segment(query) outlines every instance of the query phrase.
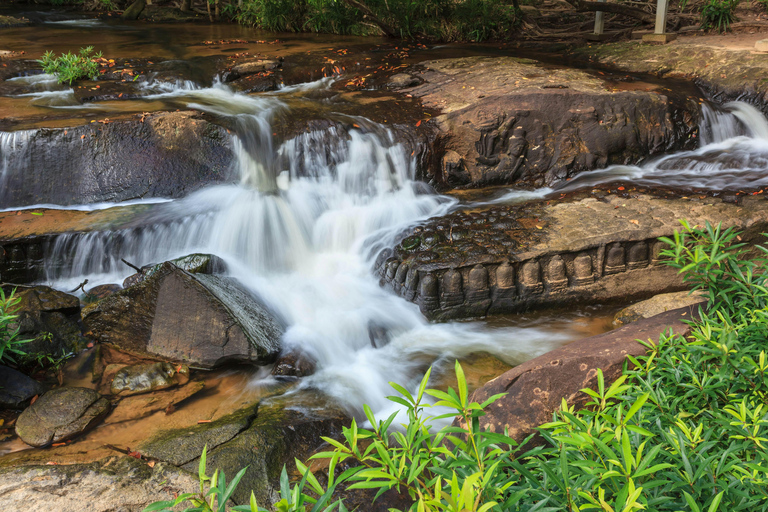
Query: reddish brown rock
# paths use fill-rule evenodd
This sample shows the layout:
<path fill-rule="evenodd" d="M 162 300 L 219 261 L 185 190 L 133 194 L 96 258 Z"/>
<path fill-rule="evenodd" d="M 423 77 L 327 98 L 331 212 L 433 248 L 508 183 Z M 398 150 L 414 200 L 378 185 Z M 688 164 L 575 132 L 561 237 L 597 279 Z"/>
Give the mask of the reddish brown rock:
<path fill-rule="evenodd" d="M 569 404 L 581 407 L 587 402 L 587 395 L 579 390 L 586 388 L 597 388 L 597 370 L 601 368 L 607 385 L 616 380 L 621 374 L 626 357 L 643 355 L 647 349 L 636 340 L 658 340 L 660 334 L 670 329 L 679 334 L 685 334 L 689 328 L 683 321 L 691 319 L 697 307 L 689 306 L 644 319 L 607 333 L 583 339 L 540 356 L 512 369 L 486 384 L 471 395 L 470 400 L 481 403 L 497 393 L 508 394 L 489 406 L 480 421 L 480 428 L 501 433 L 508 427 L 510 436 L 520 443 L 540 425 L 551 420 L 553 412 L 559 408 L 564 397 Z"/>

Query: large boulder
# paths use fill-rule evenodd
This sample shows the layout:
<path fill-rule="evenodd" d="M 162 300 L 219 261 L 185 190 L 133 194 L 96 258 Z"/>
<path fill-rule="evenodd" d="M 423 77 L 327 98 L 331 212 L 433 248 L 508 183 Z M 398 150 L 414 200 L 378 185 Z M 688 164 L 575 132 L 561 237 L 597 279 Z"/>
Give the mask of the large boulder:
<path fill-rule="evenodd" d="M 11 368 L 4 366 L 0 366 L 0 409 L 22 409 L 28 405 L 30 401 L 34 396 L 42 394 L 47 390 L 41 383 Z"/>
<path fill-rule="evenodd" d="M 40 447 L 67 440 L 82 434 L 97 425 L 108 413 L 110 409 L 110 403 L 94 390 L 74 387 L 63 387 L 54 389 L 43 395 L 29 407 L 22 412 L 16 423 L 16 433 L 24 442 L 32 446 Z"/>
<path fill-rule="evenodd" d="M 220 274 L 225 272 L 227 267 L 225 262 L 217 256 L 210 254 L 196 253 L 170 260 L 170 262 L 179 268 L 190 273 L 197 274 Z M 162 263 L 158 263 L 142 266 L 140 271 L 126 278 L 123 283 L 124 288 L 137 284 L 150 277 L 161 268 Z"/>
<path fill-rule="evenodd" d="M 610 90 L 600 78 L 583 71 L 567 68 L 543 68 L 537 61 L 508 57 L 464 57 L 423 62 L 418 69 L 410 72 L 415 80 L 407 80 L 402 73 L 394 77 L 397 84 L 408 86 L 403 91 L 421 99 L 424 105 L 442 112 L 434 121 L 440 130 L 437 146 L 447 155 L 430 169 L 428 179 L 441 188 L 521 183 L 537 186 L 551 185 L 582 171 L 605 167 L 612 164 L 635 164 L 653 155 L 684 147 L 693 148 L 696 141 L 690 137 L 697 129 L 698 103 L 658 92 Z"/>
<path fill-rule="evenodd" d="M 28 354 L 46 354 L 54 356 L 60 356 L 76 352 L 85 345 L 80 325 L 80 302 L 77 297 L 51 288 L 47 286 L 36 286 L 18 290 L 19 303 L 17 313 L 18 317 L 13 323 L 19 327 L 19 339 L 27 339 L 32 340 L 17 348 Z"/>
<path fill-rule="evenodd" d="M 56 465 L 27 465 L 0 469 L 0 493 L 3 497 L 5 510 L 13 510 L 71 512 L 139 512 L 155 501 L 173 500 L 177 494 L 199 492 L 199 483 L 196 475 L 168 464 L 159 462 L 150 466 L 146 462 L 132 457 L 122 456 L 108 458 L 88 464 Z"/>
<path fill-rule="evenodd" d="M 284 329 L 279 321 L 246 289 L 232 278 L 186 272 L 167 261 L 149 278 L 136 285 L 120 291 L 83 310 L 83 322 L 90 335 L 102 342 L 127 352 L 158 360 L 181 361 L 193 366 L 211 368 L 225 362 L 248 362 L 264 364 L 274 361 L 280 350 L 280 339 Z"/>
<path fill-rule="evenodd" d="M 115 121 L 107 124 L 95 123 L 79 127 L 34 129 L 13 132 L 11 144 L 3 154 L 7 167 L 0 196 L 0 208 L 44 203 L 77 204 L 155 197 L 182 197 L 207 184 L 235 180 L 231 167 L 233 156 L 230 146 L 230 138 L 225 129 L 209 122 L 198 113 L 183 111 L 150 114 L 137 119 Z"/>
<path fill-rule="evenodd" d="M 611 383 L 619 377 L 628 356 L 638 357 L 646 353 L 646 349 L 638 340 L 658 340 L 660 334 L 671 330 L 677 334 L 686 334 L 690 328 L 684 321 L 694 319 L 696 307 L 685 307 L 641 320 L 607 333 L 582 339 L 528 361 L 506 372 L 475 391 L 470 397 L 470 401 L 481 403 L 496 394 L 503 393 L 507 394 L 486 408 L 485 415 L 480 418 L 480 429 L 503 434 L 507 428 L 510 437 L 520 443 L 539 426 L 551 420 L 553 414 L 561 405 L 563 399 L 577 408 L 583 407 L 589 398 L 581 389 L 597 387 L 597 369 L 602 370 L 606 383 Z M 456 424 L 464 426 L 457 418 Z"/>

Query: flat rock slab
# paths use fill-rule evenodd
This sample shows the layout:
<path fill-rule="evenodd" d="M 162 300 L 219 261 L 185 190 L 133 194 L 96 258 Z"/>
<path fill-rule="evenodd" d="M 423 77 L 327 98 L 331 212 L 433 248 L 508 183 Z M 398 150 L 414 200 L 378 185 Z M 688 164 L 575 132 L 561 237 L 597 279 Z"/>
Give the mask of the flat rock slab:
<path fill-rule="evenodd" d="M 614 318 L 614 324 L 618 326 L 628 324 L 645 318 L 649 318 L 667 311 L 693 305 L 706 303 L 706 296 L 700 291 L 693 292 L 687 291 L 669 293 L 657 295 L 651 298 L 631 305 L 619 311 Z"/>
<path fill-rule="evenodd" d="M 646 348 L 635 340 L 657 340 L 662 333 L 672 330 L 676 334 L 686 334 L 690 327 L 683 322 L 694 318 L 696 307 L 686 307 L 664 313 L 648 319 L 641 320 L 607 333 L 583 339 L 542 355 L 512 369 L 484 385 L 470 396 L 470 401 L 481 403 L 497 393 L 508 393 L 485 409 L 486 414 L 480 418 L 480 428 L 502 434 L 507 428 L 510 436 L 520 443 L 539 426 L 551 420 L 553 412 L 560 407 L 563 398 L 579 410 L 590 398 L 579 390 L 586 388 L 596 388 L 597 382 L 596 377 L 598 368 L 602 370 L 606 383 L 612 383 L 620 376 L 627 356 L 639 356 L 645 354 Z"/>
<path fill-rule="evenodd" d="M 434 120 L 440 131 L 435 147 L 442 151 L 437 157 L 444 160 L 429 170 L 433 184 L 443 188 L 497 184 L 524 183 L 537 186 L 550 185 L 582 171 L 605 167 L 612 164 L 635 164 L 655 154 L 696 145 L 691 136 L 697 129 L 698 104 L 691 100 L 674 98 L 657 92 L 609 90 L 602 79 L 581 70 L 540 65 L 537 61 L 510 57 L 466 57 L 422 62 L 417 69 L 394 76 L 393 87 L 404 86 L 401 90 L 421 100 L 425 106 L 443 112 Z"/>
<path fill-rule="evenodd" d="M 96 392 L 90 389 L 82 388 L 63 387 L 51 390 L 43 395 L 29 407 L 22 412 L 16 423 L 16 433 L 24 442 L 32 446 L 40 447 L 70 439 L 85 432 L 99 423 L 108 414 L 110 407 L 109 402 Z"/>
<path fill-rule="evenodd" d="M 43 394 L 47 388 L 37 381 L 11 368 L 0 365 L 0 408 L 19 409 L 26 407 L 34 396 Z"/>
<path fill-rule="evenodd" d="M 512 313 L 535 307 L 639 298 L 686 289 L 675 269 L 663 264 L 660 252 L 666 245 L 657 238 L 671 235 L 680 228 L 679 219 L 688 219 L 692 225 L 718 224 L 743 230 L 743 241 L 763 241 L 761 233 L 768 230 L 768 202 L 755 196 L 742 199 L 740 205 L 725 203 L 718 199 L 665 199 L 648 196 L 622 197 L 611 195 L 601 199 L 589 198 L 571 202 L 517 206 L 497 206 L 459 211 L 405 231 L 398 246 L 379 253 L 376 266 L 383 284 L 407 300 L 417 303 L 426 317 L 436 320 L 481 317 L 491 314 Z"/>
<path fill-rule="evenodd" d="M 27 466 L 0 469 L 0 490 L 6 510 L 14 510 L 70 512 L 116 512 L 139 512 L 155 501 L 172 500 L 177 494 L 199 492 L 199 483 L 196 475 L 162 462 L 157 463 L 151 468 L 144 462 L 131 457 L 111 457 L 100 461 L 88 464 Z"/>
<path fill-rule="evenodd" d="M 149 278 L 135 285 L 120 291 L 83 310 L 83 325 L 101 342 L 141 357 L 165 361 L 170 360 L 210 369 L 225 362 L 251 362 L 262 364 L 274 361 L 279 353 L 283 328 L 279 321 L 252 295 L 232 278 L 200 274 L 189 274 L 167 261 Z"/>

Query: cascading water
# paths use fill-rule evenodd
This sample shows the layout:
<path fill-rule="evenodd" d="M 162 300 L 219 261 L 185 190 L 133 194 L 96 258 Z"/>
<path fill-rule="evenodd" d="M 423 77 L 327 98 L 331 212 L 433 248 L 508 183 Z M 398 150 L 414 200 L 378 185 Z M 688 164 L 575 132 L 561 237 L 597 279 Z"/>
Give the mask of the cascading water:
<path fill-rule="evenodd" d="M 91 285 L 119 280 L 130 272 L 120 261 L 121 257 L 141 265 L 195 252 L 212 252 L 226 259 L 230 273 L 253 290 L 289 325 L 282 341 L 286 349 L 299 351 L 316 361 L 317 373 L 302 380 L 301 386 L 320 389 L 356 415 L 365 403 L 384 414 L 388 406 L 389 380 L 413 387 L 429 364 L 479 352 L 492 353 L 511 363 L 543 353 L 566 341 L 568 335 L 537 329 L 488 328 L 479 323 L 429 325 L 416 307 L 382 289 L 370 271 L 377 248 L 393 243 L 395 234 L 411 223 L 448 212 L 456 200 L 425 192 L 423 184 L 414 182 L 415 162 L 387 129 L 363 119 L 352 119 L 348 127 L 337 126 L 300 135 L 273 148 L 272 119 L 288 109 L 280 95 L 254 97 L 234 93 L 222 85 L 205 90 L 183 89 L 162 93 L 165 98 L 228 118 L 236 133 L 233 145 L 242 179 L 238 185 L 213 186 L 176 201 L 154 206 L 152 221 L 143 227 L 109 232 L 58 237 L 51 260 L 67 260 L 67 271 L 49 268 L 49 280 L 64 289 L 88 277 Z M 372 346 L 369 331 L 373 327 L 386 333 L 389 343 L 380 349 Z"/>

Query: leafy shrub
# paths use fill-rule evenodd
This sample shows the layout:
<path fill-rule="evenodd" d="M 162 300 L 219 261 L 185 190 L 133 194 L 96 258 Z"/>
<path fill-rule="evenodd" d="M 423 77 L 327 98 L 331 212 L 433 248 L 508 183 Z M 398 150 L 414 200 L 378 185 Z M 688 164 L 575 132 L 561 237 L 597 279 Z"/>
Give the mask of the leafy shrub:
<path fill-rule="evenodd" d="M 730 29 L 730 24 L 737 20 L 734 12 L 739 0 L 707 0 L 701 10 L 701 23 L 703 29 L 712 29 L 722 33 Z"/>
<path fill-rule="evenodd" d="M 74 81 L 85 78 L 97 79 L 99 66 L 95 59 L 103 58 L 101 52 L 94 54 L 92 46 L 80 49 L 78 55 L 68 52 L 58 57 L 51 51 L 47 51 L 38 61 L 41 65 L 45 73 L 57 75 L 59 83 L 67 83 L 71 85 Z"/>
<path fill-rule="evenodd" d="M 18 338 L 19 332 L 19 326 L 11 327 L 18 315 L 14 314 L 20 301 L 15 295 L 15 290 L 6 296 L 5 292 L 0 287 L 0 362 L 5 363 L 16 363 L 15 356 L 19 356 L 25 353 L 18 348 L 22 345 L 29 342 L 30 340 Z"/>
<path fill-rule="evenodd" d="M 408 423 L 395 432 L 390 429 L 396 415 L 378 422 L 368 407 L 364 409 L 372 429 L 361 429 L 354 420 L 343 432 L 343 442 L 324 437 L 334 450 L 316 454 L 313 458 L 329 460 L 327 485 L 323 487 L 305 464 L 295 461 L 302 479 L 291 488 L 284 470 L 281 482 L 281 501 L 275 505 L 279 512 L 346 510 L 341 500 L 331 501 L 338 486 L 378 489 L 380 494 L 389 489 L 409 495 L 414 502 L 409 511 L 429 512 L 600 511 L 608 512 L 661 511 L 723 512 L 768 510 L 768 364 L 765 351 L 768 337 L 768 292 L 764 258 L 744 259 L 747 249 L 734 230 L 707 225 L 703 230 L 683 223 L 683 230 L 667 241 L 670 247 L 662 253 L 683 274 L 686 281 L 709 294 L 710 310 L 700 312 L 689 337 L 667 334 L 646 343 L 647 355 L 631 359 L 622 376 L 609 385 L 598 370 L 596 390 L 584 389 L 590 400 L 579 412 L 564 402 L 552 420 L 538 429 L 543 445 L 523 453 L 512 439 L 501 433 L 482 432 L 478 424 L 484 408 L 504 395 L 496 395 L 483 404 L 468 403 L 466 381 L 457 361 L 456 368 L 458 391 L 427 390 L 428 371 L 415 396 L 399 385 L 391 384 L 401 395 L 389 398 L 407 409 Z M 435 432 L 431 420 L 459 415 L 467 428 L 448 427 Z M 433 418 L 424 412 L 433 406 L 423 402 L 427 394 L 450 412 Z M 245 510 L 260 511 L 253 500 Z M 352 466 L 337 474 L 339 465 Z"/>

